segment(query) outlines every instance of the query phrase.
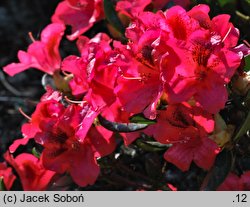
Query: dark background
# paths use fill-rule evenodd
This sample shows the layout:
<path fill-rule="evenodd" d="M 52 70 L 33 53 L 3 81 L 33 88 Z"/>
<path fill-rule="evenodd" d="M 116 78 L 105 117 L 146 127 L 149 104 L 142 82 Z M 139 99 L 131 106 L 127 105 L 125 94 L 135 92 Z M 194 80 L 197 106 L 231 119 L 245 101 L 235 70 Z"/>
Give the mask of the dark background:
<path fill-rule="evenodd" d="M 34 38 L 38 39 L 41 31 L 46 25 L 50 23 L 50 19 L 59 1 L 60 0 L 0 0 L 0 68 L 12 62 L 18 62 L 17 57 L 17 52 L 21 49 L 26 51 L 27 47 L 31 42 L 27 32 L 32 32 Z M 21 138 L 20 128 L 21 124 L 27 121 L 19 112 L 17 108 L 21 107 L 28 115 L 30 115 L 44 90 L 41 84 L 41 78 L 43 74 L 37 70 L 28 70 L 13 77 L 9 77 L 0 69 L 0 153 L 0 158 L 14 138 Z"/>

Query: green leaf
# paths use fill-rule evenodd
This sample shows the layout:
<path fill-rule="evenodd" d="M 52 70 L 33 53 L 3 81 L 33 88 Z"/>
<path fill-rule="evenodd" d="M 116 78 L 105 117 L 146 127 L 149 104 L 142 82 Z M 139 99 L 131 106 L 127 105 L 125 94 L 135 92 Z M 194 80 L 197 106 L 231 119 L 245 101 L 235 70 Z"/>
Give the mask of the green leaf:
<path fill-rule="evenodd" d="M 245 62 L 244 70 L 247 72 L 250 70 L 250 56 L 248 56 L 244 58 Z"/>
<path fill-rule="evenodd" d="M 125 29 L 118 16 L 117 15 L 116 10 L 115 12 L 114 4 L 112 0 L 104 0 L 104 9 L 105 15 L 109 23 L 119 32 L 124 35 L 125 31 Z"/>
<path fill-rule="evenodd" d="M 142 149 L 149 152 L 153 152 L 164 151 L 170 146 L 168 145 L 164 145 L 160 143 L 151 141 L 144 141 L 140 139 L 137 139 L 136 141 L 136 145 Z"/>
<path fill-rule="evenodd" d="M 236 140 L 242 136 L 247 133 L 248 130 L 250 130 L 250 112 L 249 110 L 247 117 L 244 122 L 242 126 L 240 128 L 238 132 L 234 138 L 234 140 Z"/>
<path fill-rule="evenodd" d="M 0 178 L 0 191 L 6 191 L 6 189 L 3 179 L 5 178 L 1 177 Z"/>
<path fill-rule="evenodd" d="M 223 182 L 226 178 L 231 169 L 232 163 L 232 156 L 230 151 L 224 150 L 216 157 L 216 159 L 214 165 L 210 171 L 207 174 L 205 178 L 201 187 L 201 190 L 208 191 L 215 191 Z"/>
<path fill-rule="evenodd" d="M 35 157 L 40 158 L 40 154 L 36 149 L 34 146 L 32 149 L 32 153 Z"/>
<path fill-rule="evenodd" d="M 123 132 L 127 133 L 128 132 L 132 132 L 140 130 L 145 128 L 149 125 L 148 124 L 132 123 L 124 123 L 112 122 L 105 119 L 105 118 L 100 115 L 99 114 L 98 119 L 100 124 L 107 129 L 111 131 L 118 132 Z"/>
<path fill-rule="evenodd" d="M 157 122 L 155 120 L 151 120 L 146 118 L 141 115 L 134 115 L 136 116 L 132 116 L 130 119 L 131 122 L 135 123 L 146 124 L 151 125 L 149 124 L 154 124 Z"/>

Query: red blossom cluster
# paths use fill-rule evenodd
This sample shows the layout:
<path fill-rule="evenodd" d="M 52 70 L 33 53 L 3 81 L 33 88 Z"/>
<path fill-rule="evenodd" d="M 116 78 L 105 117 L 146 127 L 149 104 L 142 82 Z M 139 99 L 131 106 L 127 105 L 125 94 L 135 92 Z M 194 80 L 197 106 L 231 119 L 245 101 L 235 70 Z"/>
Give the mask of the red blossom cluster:
<path fill-rule="evenodd" d="M 126 123 L 128 127 L 132 116 L 139 114 L 148 120 L 152 120 L 156 123 L 133 131 L 117 130 L 123 138 L 125 145 L 131 144 L 143 134 L 151 137 L 162 144 L 172 144 L 164 155 L 165 160 L 174 164 L 183 171 L 188 171 L 192 162 L 207 171 L 213 166 L 216 155 L 220 152 L 220 148 L 212 137 L 215 130 L 215 115 L 224 107 L 228 97 L 226 86 L 230 81 L 245 56 L 250 53 L 250 49 L 242 44 L 238 46 L 239 32 L 230 21 L 230 16 L 225 14 L 219 15 L 211 19 L 209 15 L 209 7 L 205 5 L 199 5 L 187 11 L 183 8 L 189 5 L 190 1 L 173 1 L 182 6 L 174 6 L 165 11 L 159 10 L 170 1 L 146 0 L 148 1 L 120 0 L 116 5 L 116 11 L 128 18 L 130 22 L 125 33 L 127 44 L 113 39 L 106 34 L 100 33 L 90 39 L 82 34 L 92 27 L 95 22 L 105 18 L 102 0 L 64 0 L 58 5 L 52 18 L 52 23 L 42 31 L 40 40 L 34 40 L 27 50 L 18 52 L 19 63 L 12 63 L 3 68 L 6 73 L 12 76 L 30 68 L 35 68 L 53 76 L 57 87 L 53 89 L 49 86 L 37 106 L 28 123 L 22 126 L 23 138 L 15 141 L 10 147 L 10 151 L 5 154 L 6 161 L 15 169 L 21 180 L 24 190 L 44 190 L 55 175 L 62 174 L 66 172 L 70 174 L 74 182 L 80 186 L 94 185 L 100 170 L 97 160 L 102 157 L 110 154 L 116 149 L 115 134 L 112 130 L 105 129 L 100 118 L 113 123 Z M 66 36 L 70 41 L 75 40 L 79 52 L 79 56 L 72 55 L 62 58 L 59 53 L 59 47 L 61 40 L 64 36 L 66 26 L 71 26 L 72 32 Z M 43 150 L 39 159 L 30 154 L 21 154 L 14 158 L 11 154 L 21 145 L 26 145 L 30 139 L 43 146 Z M 10 189 L 15 177 L 5 163 L 1 163 L 0 173 L 3 178 L 6 188 Z M 242 175 L 241 180 L 250 175 Z M 219 189 L 226 188 L 224 183 Z M 158 12 L 153 13 L 150 9 Z"/>

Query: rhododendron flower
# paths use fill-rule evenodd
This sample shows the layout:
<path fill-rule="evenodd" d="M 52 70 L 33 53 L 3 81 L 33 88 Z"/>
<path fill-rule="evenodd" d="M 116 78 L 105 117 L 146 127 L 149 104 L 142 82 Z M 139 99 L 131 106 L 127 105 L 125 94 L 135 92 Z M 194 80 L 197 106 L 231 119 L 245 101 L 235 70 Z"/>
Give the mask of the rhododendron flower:
<path fill-rule="evenodd" d="M 144 132 L 150 135 L 153 135 L 156 140 L 164 144 L 173 143 L 172 147 L 165 152 L 164 158 L 168 161 L 174 164 L 182 170 L 184 171 L 188 170 L 192 161 L 193 161 L 200 167 L 207 170 L 213 165 L 215 158 L 219 151 L 219 149 L 215 142 L 208 138 L 208 133 L 212 133 L 214 126 L 214 122 L 211 114 L 204 111 L 200 108 L 196 106 L 190 106 L 186 103 L 182 103 L 184 104 L 169 105 L 166 111 L 159 111 L 159 115 L 157 119 L 157 123 L 153 125 L 148 127 Z"/>
<path fill-rule="evenodd" d="M 111 132 L 99 126 L 94 127 L 90 125 L 84 125 L 82 119 L 89 119 L 88 106 L 82 107 L 78 105 L 70 105 L 58 119 L 56 123 L 50 124 L 45 122 L 41 127 L 41 132 L 37 133 L 35 137 L 36 141 L 44 146 L 44 149 L 42 153 L 43 163 L 46 168 L 60 173 L 69 172 L 73 179 L 78 185 L 83 186 L 94 184 L 99 174 L 99 167 L 97 163 L 96 158 L 107 155 L 114 150 L 115 144 Z M 78 126 L 86 127 L 87 134 L 82 133 L 82 131 Z M 97 117 L 93 114 L 89 116 Z"/>
<path fill-rule="evenodd" d="M 233 190 L 238 191 L 242 191 L 243 189 L 242 183 L 240 182 L 240 178 L 235 174 L 233 173 L 229 173 L 225 180 L 224 181 L 217 189 L 219 191 L 231 191 Z"/>
<path fill-rule="evenodd" d="M 13 157 L 9 152 L 6 152 L 4 156 L 5 160 L 15 169 L 19 176 L 23 187 L 23 190 L 27 191 L 42 190 L 46 190 L 47 187 L 52 178 L 55 174 L 55 172 L 45 169 L 42 164 L 42 161 L 31 154 L 25 153 L 23 153 L 14 158 Z"/>
<path fill-rule="evenodd" d="M 94 109 L 101 108 L 114 102 L 116 98 L 113 91 L 116 79 L 117 69 L 112 64 L 111 59 L 116 57 L 112 57 L 111 49 L 110 45 L 111 39 L 107 35 L 103 33 L 98 33 L 94 38 L 90 39 L 82 36 L 78 38 L 77 44 L 78 48 L 81 53 L 81 57 L 74 56 L 70 56 L 64 59 L 62 66 L 62 70 L 72 73 L 74 76 L 69 84 L 72 90 L 72 94 L 77 97 L 85 95 L 84 99 L 90 103 Z"/>
<path fill-rule="evenodd" d="M 65 0 L 58 4 L 58 5 L 53 16 L 52 17 L 52 22 L 61 23 L 65 24 L 66 25 L 70 25 L 72 28 L 72 34 L 67 36 L 69 40 L 73 40 L 75 39 L 85 32 L 91 27 L 92 27 L 94 23 L 102 18 L 103 18 L 103 4 L 102 0 Z"/>
<path fill-rule="evenodd" d="M 5 187 L 6 187 L 7 190 L 10 190 L 16 178 L 17 177 L 13 174 L 12 169 L 12 168 L 6 166 L 8 165 L 4 162 L 3 162 L 1 163 L 0 164 L 0 178 L 3 182 Z"/>
<path fill-rule="evenodd" d="M 185 171 L 189 170 L 190 165 L 192 161 L 198 166 L 204 169 L 204 170 L 208 170 L 213 166 L 216 156 L 220 151 L 216 143 L 203 134 L 197 134 L 198 132 L 194 130 L 193 131 L 186 135 L 189 136 L 190 140 L 186 142 L 180 142 L 175 144 L 167 150 L 165 154 L 164 153 L 164 158 L 169 162 L 173 163 L 175 165 L 183 171 Z"/>
<path fill-rule="evenodd" d="M 65 27 L 63 24 L 57 23 L 48 25 L 42 32 L 40 41 L 34 41 L 28 48 L 27 52 L 20 50 L 18 53 L 18 58 L 21 63 L 12 63 L 8 65 L 3 68 L 6 73 L 11 76 L 21 72 L 30 68 L 35 68 L 40 70 L 51 75 L 57 70 L 60 69 L 61 59 L 58 48 L 62 37 L 64 33 Z"/>
<path fill-rule="evenodd" d="M 121 75 L 118 79 L 118 84 L 115 89 L 116 94 L 124 109 L 126 111 L 129 113 L 139 113 L 143 111 L 148 118 L 155 119 L 155 113 L 158 101 L 162 93 L 163 89 L 162 81 L 160 79 L 160 73 L 154 68 L 149 67 L 136 60 L 130 50 L 126 51 L 122 51 L 125 56 L 121 56 L 121 61 L 123 65 L 124 70 L 121 71 Z"/>
<path fill-rule="evenodd" d="M 169 105 L 166 110 L 158 110 L 157 119 L 156 118 L 157 123 L 150 126 L 144 131 L 153 137 L 158 141 L 163 144 L 174 143 L 180 141 L 188 141 L 186 135 L 195 132 L 199 135 L 199 131 L 204 131 L 205 133 L 209 133 L 213 132 L 214 127 L 214 123 L 213 116 L 203 110 L 199 107 L 195 106 L 191 106 L 186 103 L 181 104 Z"/>
<path fill-rule="evenodd" d="M 243 189 L 249 191 L 250 191 L 250 171 L 248 171 L 244 172 L 241 176 L 241 181 L 243 185 Z"/>
<path fill-rule="evenodd" d="M 83 60 L 85 59 L 72 55 L 70 55 L 63 60 L 62 65 L 62 70 L 65 71 L 72 73 L 74 75 L 72 79 L 71 81 L 70 79 L 69 85 L 71 89 L 72 93 L 75 97 L 78 97 L 82 95 L 86 94 L 89 88 L 88 80 L 87 67 L 87 63 Z"/>
<path fill-rule="evenodd" d="M 167 44 L 171 46 L 178 56 L 179 65 L 175 67 L 175 71 L 174 75 L 168 72 L 173 70 L 168 67 L 168 62 L 172 61 L 166 55 L 166 58 L 161 66 L 166 83 L 165 88 L 168 93 L 168 101 L 171 103 L 177 103 L 188 100 L 192 97 L 206 110 L 212 113 L 216 113 L 223 108 L 227 99 L 227 93 L 225 84 L 228 83 L 234 73 L 239 66 L 243 57 L 243 53 L 235 49 L 239 35 L 238 31 L 229 21 L 229 15 L 219 15 L 210 20 L 208 14 L 210 8 L 204 5 L 200 5 L 193 8 L 190 12 L 186 12 L 183 8 L 177 6 L 170 9 L 166 12 L 166 18 L 167 22 L 170 26 L 170 34 L 174 38 L 170 38 Z"/>
<path fill-rule="evenodd" d="M 120 75 L 117 86 L 115 90 L 119 100 L 124 107 L 124 110 L 130 113 L 140 113 L 144 111 L 145 116 L 154 120 L 157 104 L 163 92 L 163 82 L 161 78 L 161 74 L 159 65 L 162 53 L 156 51 L 154 43 L 162 32 L 161 29 L 162 13 L 160 12 L 156 14 L 146 12 L 141 14 L 139 18 L 126 30 L 126 35 L 129 39 L 129 44 L 125 46 L 115 42 L 115 48 L 120 56 L 116 61 L 120 71 Z M 174 58 L 171 52 L 168 54 Z"/>
<path fill-rule="evenodd" d="M 225 180 L 224 181 L 217 189 L 219 191 L 249 191 L 250 189 L 250 171 L 245 171 L 241 176 L 237 176 L 237 175 L 233 173 L 229 173 Z"/>
<path fill-rule="evenodd" d="M 41 131 L 40 126 L 41 122 L 45 122 L 48 121 L 51 123 L 56 122 L 57 119 L 61 116 L 64 111 L 64 107 L 61 103 L 57 102 L 62 98 L 59 92 L 53 90 L 49 88 L 47 88 L 47 92 L 42 96 L 41 101 L 36 107 L 36 109 L 28 123 L 23 124 L 21 131 L 22 131 L 23 137 L 22 139 L 18 139 L 14 141 L 14 142 L 9 148 L 10 152 L 13 153 L 15 152 L 17 148 L 21 145 L 26 145 L 30 139 L 33 139 L 36 134 L 37 133 Z"/>

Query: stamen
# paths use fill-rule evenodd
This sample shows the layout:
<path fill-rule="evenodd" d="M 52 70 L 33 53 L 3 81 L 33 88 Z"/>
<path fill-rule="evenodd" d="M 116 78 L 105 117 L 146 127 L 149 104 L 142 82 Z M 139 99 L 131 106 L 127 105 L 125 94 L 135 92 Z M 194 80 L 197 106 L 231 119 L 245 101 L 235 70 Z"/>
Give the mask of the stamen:
<path fill-rule="evenodd" d="M 250 47 L 250 42 L 249 44 L 247 40 L 243 40 L 243 42 L 247 45 L 245 46 Z"/>
<path fill-rule="evenodd" d="M 75 151 L 79 151 L 80 150 L 80 146 L 79 142 L 75 141 L 73 141 L 71 145 L 71 148 Z"/>
<path fill-rule="evenodd" d="M 172 144 L 183 144 L 187 143 L 192 139 L 189 137 L 184 137 L 183 139 L 174 141 L 169 141 L 171 145 Z"/>
<path fill-rule="evenodd" d="M 226 34 L 222 40 L 223 43 L 228 36 L 232 29 L 232 26 L 231 26 Z"/>
<path fill-rule="evenodd" d="M 144 73 L 140 73 L 141 76 L 139 77 L 129 77 L 122 75 L 124 74 L 120 75 L 125 79 L 130 80 L 137 80 L 141 82 L 144 82 L 151 78 L 151 73 L 146 74 Z"/>
<path fill-rule="evenodd" d="M 124 79 L 131 80 L 138 80 L 140 81 L 144 78 L 138 77 L 127 77 L 123 75 L 121 75 Z"/>
<path fill-rule="evenodd" d="M 63 75 L 68 76 L 72 74 L 68 72 L 61 70 L 63 71 L 61 71 Z"/>
<path fill-rule="evenodd" d="M 67 96 L 64 96 L 64 99 L 69 103 L 78 104 L 87 103 L 87 101 L 77 101 L 69 99 Z"/>
<path fill-rule="evenodd" d="M 18 109 L 21 114 L 26 118 L 29 120 L 31 120 L 31 117 L 26 114 L 22 109 L 20 106 Z"/>
<path fill-rule="evenodd" d="M 33 36 L 32 32 L 29 32 L 28 34 L 32 42 L 35 42 L 36 41 L 34 37 Z"/>

